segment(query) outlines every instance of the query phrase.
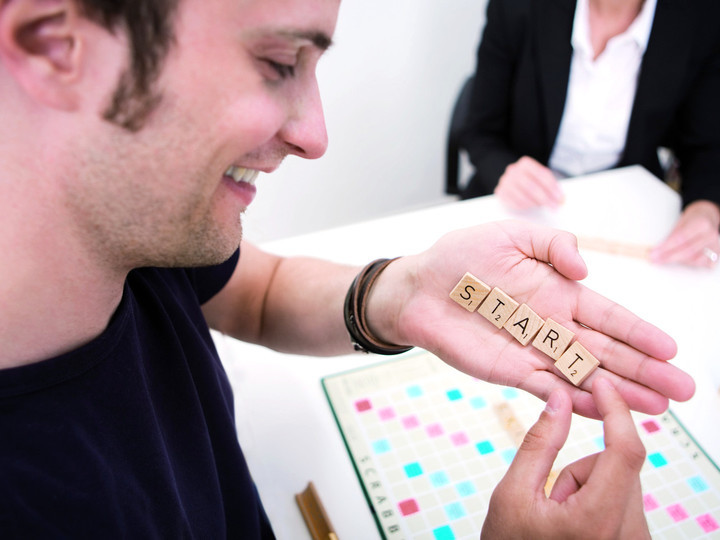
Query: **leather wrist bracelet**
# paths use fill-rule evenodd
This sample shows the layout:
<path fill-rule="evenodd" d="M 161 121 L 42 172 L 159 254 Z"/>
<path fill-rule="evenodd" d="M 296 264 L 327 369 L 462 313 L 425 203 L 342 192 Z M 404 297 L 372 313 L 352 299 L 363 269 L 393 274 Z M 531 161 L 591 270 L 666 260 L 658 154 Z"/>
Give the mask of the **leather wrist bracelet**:
<path fill-rule="evenodd" d="M 356 276 L 348 290 L 344 305 L 344 315 L 345 323 L 355 350 L 367 353 L 373 353 L 383 355 L 391 355 L 403 353 L 413 348 L 412 346 L 397 345 L 384 342 L 371 334 L 367 326 L 366 315 L 366 299 L 378 276 L 395 258 L 393 259 L 377 259 L 369 264 Z"/>

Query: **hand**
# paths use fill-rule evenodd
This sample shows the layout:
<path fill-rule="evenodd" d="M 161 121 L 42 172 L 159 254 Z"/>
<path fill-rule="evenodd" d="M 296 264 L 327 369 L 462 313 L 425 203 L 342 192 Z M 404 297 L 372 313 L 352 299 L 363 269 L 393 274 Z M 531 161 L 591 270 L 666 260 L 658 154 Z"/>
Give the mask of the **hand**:
<path fill-rule="evenodd" d="M 555 390 L 551 395 L 546 408 L 535 425 L 530 429 L 506 474 L 493 493 L 481 538 L 530 538 L 534 539 L 577 538 L 617 538 L 650 539 L 643 508 L 639 473 L 644 462 L 645 449 L 638 435 L 627 405 L 606 379 L 598 378 L 593 385 L 593 395 L 604 420 L 605 450 L 577 461 L 564 468 L 558 476 L 549 498 L 545 496 L 544 487 L 558 452 L 567 439 L 571 421 L 570 400 L 562 390 Z"/>
<path fill-rule="evenodd" d="M 577 239 L 569 233 L 518 221 L 508 221 L 487 224 L 447 234 L 426 252 L 401 258 L 389 265 L 377 282 L 368 300 L 368 321 L 374 334 L 389 343 L 412 344 L 428 350 L 458 369 L 486 381 L 520 388 L 546 400 L 554 388 L 562 387 L 570 394 L 576 413 L 595 418 L 600 417 L 590 391 L 593 378 L 608 377 L 632 409 L 656 415 L 667 409 L 668 398 L 680 401 L 688 400 L 694 392 L 694 383 L 690 376 L 667 362 L 676 354 L 676 344 L 668 335 L 615 303 L 588 289 L 576 281 L 586 277 L 587 269 L 577 249 Z M 505 330 L 499 330 L 480 315 L 466 311 L 449 298 L 449 294 L 467 270 L 489 285 L 498 287 L 520 303 L 526 303 L 544 319 L 550 317 L 576 334 L 575 338 L 602 363 L 579 387 L 573 386 L 554 366 L 554 360 L 529 344 L 524 347 Z"/>
<path fill-rule="evenodd" d="M 555 208 L 564 202 L 564 196 L 554 175 L 551 170 L 531 157 L 523 156 L 517 161 L 507 166 L 494 191 L 495 195 L 508 207 L 514 210 L 523 210 L 543 206 Z"/>
<path fill-rule="evenodd" d="M 653 262 L 664 264 L 674 263 L 702 267 L 713 267 L 717 262 L 720 251 L 720 209 L 717 204 L 707 201 L 696 201 L 686 207 L 670 235 L 660 244 L 653 249 L 650 255 Z"/>

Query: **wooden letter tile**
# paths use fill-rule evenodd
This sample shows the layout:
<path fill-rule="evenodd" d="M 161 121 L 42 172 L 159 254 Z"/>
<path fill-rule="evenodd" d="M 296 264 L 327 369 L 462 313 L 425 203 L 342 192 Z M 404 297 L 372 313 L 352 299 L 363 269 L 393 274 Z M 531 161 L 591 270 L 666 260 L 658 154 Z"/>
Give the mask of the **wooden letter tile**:
<path fill-rule="evenodd" d="M 555 360 L 559 359 L 568 347 L 575 334 L 550 318 L 548 318 L 536 337 L 532 345 Z"/>
<path fill-rule="evenodd" d="M 576 340 L 556 362 L 555 365 L 571 382 L 577 386 L 581 384 L 599 365 L 599 361 Z"/>
<path fill-rule="evenodd" d="M 534 338 L 544 323 L 544 320 L 538 315 L 526 304 L 522 304 L 504 324 L 504 328 L 524 346 L 528 344 L 528 342 Z"/>
<path fill-rule="evenodd" d="M 502 328 L 504 323 L 507 321 L 520 304 L 514 300 L 496 286 L 490 293 L 477 311 L 498 328 Z"/>
<path fill-rule="evenodd" d="M 490 291 L 490 287 L 468 272 L 463 277 L 450 294 L 451 298 L 466 309 L 471 312 L 475 311 Z"/>

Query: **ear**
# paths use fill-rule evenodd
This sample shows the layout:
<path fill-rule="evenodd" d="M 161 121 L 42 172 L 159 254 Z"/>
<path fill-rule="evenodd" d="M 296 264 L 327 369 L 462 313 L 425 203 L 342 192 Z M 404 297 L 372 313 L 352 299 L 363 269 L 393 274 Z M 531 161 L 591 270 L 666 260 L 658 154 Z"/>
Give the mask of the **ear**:
<path fill-rule="evenodd" d="M 79 79 L 82 41 L 79 31 L 79 12 L 74 0 L 0 0 L 0 62 L 27 94 L 49 106 L 64 110 L 73 110 L 77 105 L 78 92 L 73 83 Z"/>

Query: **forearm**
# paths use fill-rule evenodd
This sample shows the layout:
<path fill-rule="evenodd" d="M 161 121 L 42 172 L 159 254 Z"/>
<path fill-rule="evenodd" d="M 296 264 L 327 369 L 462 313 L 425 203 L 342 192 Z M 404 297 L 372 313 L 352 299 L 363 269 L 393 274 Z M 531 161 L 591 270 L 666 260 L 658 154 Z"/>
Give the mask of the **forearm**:
<path fill-rule="evenodd" d="M 241 340 L 266 346 L 279 351 L 301 354 L 328 355 L 349 353 L 353 350 L 343 317 L 343 302 L 349 286 L 359 269 L 310 258 L 285 258 L 265 252 L 250 244 L 244 242 L 236 271 L 221 292 L 202 307 L 210 327 Z"/>
<path fill-rule="evenodd" d="M 257 342 L 279 351 L 324 356 L 349 353 L 353 350 L 348 332 L 344 324 L 343 305 L 347 291 L 359 268 L 346 266 L 311 258 L 289 258 L 280 260 L 270 285 L 264 304 L 262 323 Z"/>

